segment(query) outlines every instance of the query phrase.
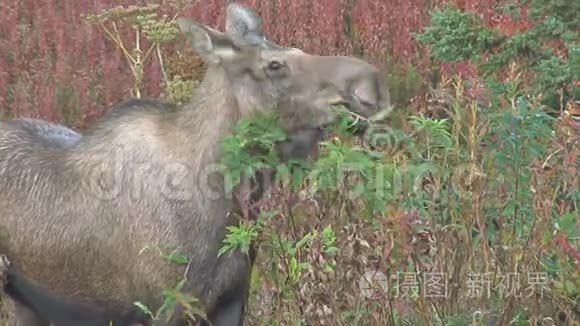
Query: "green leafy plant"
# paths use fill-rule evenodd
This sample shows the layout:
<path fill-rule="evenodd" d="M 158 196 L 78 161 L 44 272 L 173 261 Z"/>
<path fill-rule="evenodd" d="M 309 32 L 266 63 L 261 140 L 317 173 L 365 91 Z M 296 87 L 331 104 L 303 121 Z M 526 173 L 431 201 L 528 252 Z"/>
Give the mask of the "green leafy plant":
<path fill-rule="evenodd" d="M 192 321 L 200 318 L 207 319 L 206 313 L 198 299 L 192 296 L 187 295 L 183 293 L 183 287 L 188 281 L 185 277 L 178 281 L 176 285 L 172 287 L 164 289 L 161 294 L 164 299 L 162 304 L 155 313 L 148 307 L 140 301 L 134 302 L 134 305 L 140 309 L 149 316 L 154 321 L 158 321 L 163 320 L 167 322 L 171 317 L 177 306 L 181 306 L 182 310 Z M 160 255 L 172 263 L 179 265 L 186 266 L 189 262 L 191 260 L 177 249 L 168 254 L 164 254 L 160 248 L 156 248 Z M 147 250 L 152 248 L 147 247 L 142 250 Z"/>
<path fill-rule="evenodd" d="M 278 118 L 276 114 L 272 113 L 258 113 L 255 117 L 251 118 L 243 119 L 236 124 L 233 134 L 225 138 L 222 142 L 222 146 L 223 154 L 221 162 L 221 171 L 226 178 L 226 191 L 231 192 L 236 185 L 245 177 L 253 177 L 258 170 L 264 168 L 277 166 L 280 162 L 277 151 L 276 143 L 288 139 L 286 134 L 277 124 Z"/>
<path fill-rule="evenodd" d="M 512 224 L 514 235 L 522 238 L 536 220 L 533 205 L 533 194 L 528 191 L 531 186 L 532 175 L 529 168 L 533 162 L 545 156 L 547 151 L 547 141 L 553 132 L 550 123 L 553 119 L 538 107 L 532 107 L 522 98 L 517 98 L 515 111 L 507 110 L 491 122 L 494 132 L 489 136 L 498 139 L 490 144 L 496 151 L 495 163 L 500 174 L 513 195 L 508 200 L 503 211 L 503 216 L 512 216 L 510 224 Z"/>
<path fill-rule="evenodd" d="M 278 214 L 278 211 L 260 211 L 256 221 L 242 221 L 237 225 L 227 227 L 228 232 L 223 242 L 223 245 L 218 252 L 218 257 L 232 250 L 239 250 L 244 253 L 247 254 L 253 242 L 257 239 L 265 224 L 271 219 Z"/>
<path fill-rule="evenodd" d="M 474 13 L 462 11 L 451 5 L 446 5 L 443 9 L 437 10 L 432 13 L 430 25 L 424 29 L 423 33 L 415 34 L 416 39 L 421 42 L 431 46 L 432 55 L 439 60 L 444 61 L 452 62 L 468 60 L 476 60 L 499 41 L 499 36 L 494 32 L 484 27 L 480 18 Z"/>
<path fill-rule="evenodd" d="M 414 34 L 419 42 L 430 46 L 432 55 L 436 59 L 443 62 L 470 61 L 480 67 L 487 77 L 496 79 L 497 73 L 518 61 L 520 69 L 534 73 L 537 82 L 533 84 L 534 93 L 544 96 L 544 103 L 553 106 L 557 103 L 557 108 L 564 106 L 568 98 L 575 95 L 573 81 L 580 79 L 578 61 L 578 46 L 580 38 L 577 27 L 580 23 L 579 15 L 570 15 L 578 10 L 572 2 L 559 1 L 553 2 L 542 0 L 528 0 L 508 3 L 503 9 L 504 13 L 511 14 L 514 19 L 527 19 L 533 21 L 532 28 L 510 36 L 502 35 L 497 31 L 484 27 L 482 21 L 474 14 L 449 5 L 432 13 L 430 25 L 421 33 Z M 549 43 L 559 42 L 565 49 L 565 55 L 558 54 Z M 531 8 L 530 13 L 523 18 L 519 9 L 527 6 Z M 563 101 L 557 97 L 564 97 Z"/>

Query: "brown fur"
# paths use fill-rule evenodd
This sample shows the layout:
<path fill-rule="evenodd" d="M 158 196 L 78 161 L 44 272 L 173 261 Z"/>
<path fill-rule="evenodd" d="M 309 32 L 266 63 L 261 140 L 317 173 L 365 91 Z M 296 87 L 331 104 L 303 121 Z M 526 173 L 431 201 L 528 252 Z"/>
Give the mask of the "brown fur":
<path fill-rule="evenodd" d="M 377 105 L 385 99 L 383 91 L 371 88 L 380 85 L 377 70 L 368 63 L 354 58 L 313 56 L 291 49 L 274 49 L 234 44 L 237 35 L 223 35 L 212 29 L 182 20 L 180 26 L 196 51 L 209 64 L 207 74 L 189 104 L 176 109 L 157 101 L 130 100 L 115 107 L 81 137 L 67 146 L 39 140 L 39 134 L 14 122 L 0 122 L 0 253 L 6 253 L 25 275 L 59 295 L 71 296 L 108 307 L 129 306 L 137 300 L 155 309 L 160 306 L 162 289 L 173 285 L 186 272 L 191 283 L 187 289 L 211 309 L 223 293 L 240 282 L 240 271 L 249 269 L 248 257 L 238 252 L 220 258 L 216 257 L 228 224 L 236 223 L 227 217 L 234 203 L 223 192 L 223 179 L 216 174 L 220 153 L 219 141 L 228 134 L 236 121 L 261 109 L 277 108 L 283 116 L 291 117 L 293 108 L 300 106 L 310 118 L 308 123 L 318 127 L 335 119 L 327 105 L 339 101 L 346 101 L 368 114 L 369 105 Z M 192 259 L 186 270 L 169 262 L 159 254 L 158 247 L 165 254 L 178 249 Z M 283 125 L 290 131 L 304 127 L 289 117 Z M 274 58 L 283 64 L 278 72 L 268 71 L 266 67 Z M 248 19 L 234 14 L 228 16 L 228 21 Z M 203 29 L 212 37 L 212 45 L 206 40 Z M 356 101 L 344 94 L 357 94 Z"/>

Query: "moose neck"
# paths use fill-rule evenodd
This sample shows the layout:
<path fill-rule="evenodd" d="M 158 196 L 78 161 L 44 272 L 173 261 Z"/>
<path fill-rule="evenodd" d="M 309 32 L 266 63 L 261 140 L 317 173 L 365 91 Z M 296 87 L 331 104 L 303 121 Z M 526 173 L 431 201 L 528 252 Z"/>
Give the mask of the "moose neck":
<path fill-rule="evenodd" d="M 242 116 L 234 92 L 234 87 L 221 67 L 210 67 L 207 71 L 204 79 L 195 91 L 190 102 L 178 111 L 174 121 L 177 133 L 176 137 L 182 144 L 187 144 L 191 150 L 189 159 L 200 166 L 207 164 L 216 163 L 219 159 L 222 139 L 231 132 L 233 125 Z"/>

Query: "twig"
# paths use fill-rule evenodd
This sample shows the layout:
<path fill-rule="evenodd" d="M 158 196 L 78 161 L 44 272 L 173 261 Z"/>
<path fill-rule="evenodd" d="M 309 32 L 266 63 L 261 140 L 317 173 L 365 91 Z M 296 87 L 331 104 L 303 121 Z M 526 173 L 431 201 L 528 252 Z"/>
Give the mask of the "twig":
<path fill-rule="evenodd" d="M 133 64 L 135 64 L 135 60 L 132 56 L 126 49 L 123 44 L 122 41 L 112 34 L 108 28 L 102 23 L 99 23 L 101 27 L 105 32 L 119 47 L 130 62 L 131 69 L 133 69 Z M 115 31 L 118 33 L 117 29 L 115 27 Z"/>
<path fill-rule="evenodd" d="M 167 74 L 164 66 L 164 62 L 162 56 L 160 47 L 158 43 L 156 45 L 156 50 L 158 58 L 160 64 L 160 68 L 167 88 L 167 85 L 169 85 L 169 82 Z"/>

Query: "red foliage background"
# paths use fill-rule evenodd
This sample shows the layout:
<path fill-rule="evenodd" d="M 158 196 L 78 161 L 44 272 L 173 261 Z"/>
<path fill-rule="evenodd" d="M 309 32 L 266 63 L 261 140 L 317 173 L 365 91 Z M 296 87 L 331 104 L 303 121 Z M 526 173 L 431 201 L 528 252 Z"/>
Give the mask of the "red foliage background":
<path fill-rule="evenodd" d="M 141 4 L 138 0 L 78 0 L 72 1 L 50 0 L 0 0 L 0 10 L 3 18 L 0 22 L 0 116 L 32 116 L 79 125 L 98 116 L 115 103 L 129 96 L 132 78 L 127 61 L 100 30 L 83 22 L 82 15 L 120 5 Z M 410 64 L 423 70 L 427 67 L 427 54 L 412 38 L 412 32 L 419 32 L 428 22 L 430 10 L 447 1 L 412 0 L 246 0 L 240 2 L 251 5 L 260 12 L 264 20 L 266 32 L 273 41 L 301 48 L 307 52 L 323 54 L 347 54 L 364 55 L 381 66 L 388 61 L 403 70 Z M 490 26 L 496 26 L 507 33 L 526 27 L 497 14 L 494 8 L 499 2 L 484 0 L 453 0 L 462 8 L 478 12 Z M 190 7 L 184 15 L 218 27 L 223 27 L 225 0 L 203 0 Z M 148 61 L 144 92 L 145 96 L 158 97 L 161 74 L 158 62 L 154 58 Z M 130 30 L 126 30 L 127 36 L 133 35 Z M 163 6 L 166 1 L 156 0 Z"/>

